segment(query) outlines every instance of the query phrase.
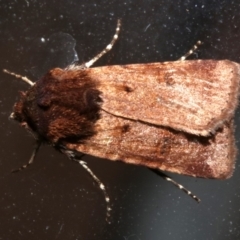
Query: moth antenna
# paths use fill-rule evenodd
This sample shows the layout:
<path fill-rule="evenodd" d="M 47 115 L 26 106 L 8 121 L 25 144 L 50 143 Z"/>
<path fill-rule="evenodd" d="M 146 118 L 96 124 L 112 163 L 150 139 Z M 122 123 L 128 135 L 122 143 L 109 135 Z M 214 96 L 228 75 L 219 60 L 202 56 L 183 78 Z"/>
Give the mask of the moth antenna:
<path fill-rule="evenodd" d="M 105 186 L 101 181 L 93 172 L 87 165 L 87 163 L 81 160 L 76 159 L 76 158 L 75 154 L 71 151 L 69 151 L 61 149 L 62 152 L 66 154 L 69 158 L 71 160 L 80 164 L 91 176 L 98 185 L 99 187 L 102 191 L 104 195 L 106 204 L 106 220 L 109 224 L 111 223 L 110 220 L 111 212 L 110 214 L 111 209 L 112 211 L 110 203 L 110 198 L 106 190 Z"/>
<path fill-rule="evenodd" d="M 163 178 L 167 181 L 171 182 L 173 184 L 181 190 L 185 192 L 185 193 L 191 197 L 196 201 L 197 201 L 199 204 L 201 200 L 195 195 L 190 191 L 180 184 L 178 183 L 168 176 L 160 171 L 155 169 L 149 169 L 152 171 Z"/>
<path fill-rule="evenodd" d="M 33 82 L 25 76 L 20 75 L 13 72 L 8 71 L 10 70 L 4 69 L 3 68 L 3 72 L 4 72 L 13 76 L 15 76 L 15 77 L 20 79 L 27 83 L 31 86 L 32 86 L 36 83 Z"/>
<path fill-rule="evenodd" d="M 198 47 L 199 46 L 203 44 L 201 41 L 197 41 L 197 43 L 183 56 L 179 59 L 179 61 L 183 61 L 187 59 L 186 58 L 190 56 L 190 55 L 194 53 L 194 52 Z"/>
<path fill-rule="evenodd" d="M 121 21 L 119 18 L 117 22 L 117 26 L 115 32 L 115 33 L 110 43 L 98 54 L 92 59 L 79 67 L 83 68 L 89 68 L 91 66 L 100 58 L 105 54 L 110 51 L 117 40 L 119 35 L 121 23 Z"/>
<path fill-rule="evenodd" d="M 14 173 L 21 171 L 25 169 L 30 165 L 32 164 L 39 149 L 41 145 L 41 142 L 39 141 L 38 140 L 35 146 L 31 156 L 27 164 L 26 164 L 22 166 L 17 169 L 12 170 L 11 172 Z"/>

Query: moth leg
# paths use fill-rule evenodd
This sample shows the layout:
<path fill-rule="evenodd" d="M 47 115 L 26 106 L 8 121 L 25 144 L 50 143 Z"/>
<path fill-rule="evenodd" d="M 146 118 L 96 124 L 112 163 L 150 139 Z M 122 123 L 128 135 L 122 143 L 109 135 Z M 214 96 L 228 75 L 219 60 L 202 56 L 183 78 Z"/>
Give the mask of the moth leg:
<path fill-rule="evenodd" d="M 27 83 L 31 86 L 32 86 L 36 83 L 33 82 L 25 76 L 20 75 L 13 72 L 8 71 L 10 70 L 4 69 L 3 68 L 3 72 L 4 72 L 11 75 L 16 77 L 17 78 L 18 78 Z"/>
<path fill-rule="evenodd" d="M 152 171 L 166 180 L 170 182 L 180 189 L 181 190 L 183 191 L 199 203 L 201 201 L 196 195 L 192 194 L 192 192 L 188 190 L 183 186 L 175 181 L 171 178 L 162 172 L 156 169 L 152 169 L 148 168 Z"/>
<path fill-rule="evenodd" d="M 105 54 L 110 51 L 117 40 L 119 35 L 121 23 L 121 21 L 119 18 L 117 22 L 117 26 L 115 32 L 115 33 L 110 43 L 98 54 L 92 59 L 84 64 L 78 67 L 85 68 L 89 68 L 91 66 L 100 58 Z"/>
<path fill-rule="evenodd" d="M 183 56 L 179 59 L 177 60 L 182 61 L 186 60 L 186 58 L 190 56 L 190 55 L 194 53 L 194 52 L 198 47 L 198 46 L 202 44 L 202 42 L 201 41 L 197 41 L 197 43 Z"/>
<path fill-rule="evenodd" d="M 38 140 L 35 146 L 31 156 L 27 164 L 26 164 L 22 166 L 17 169 L 12 170 L 11 172 L 14 173 L 21 171 L 25 169 L 30 165 L 32 164 L 39 149 L 41 145 L 41 142 L 39 141 Z"/>
<path fill-rule="evenodd" d="M 76 159 L 76 158 L 75 154 L 71 151 L 69 151 L 62 149 L 61 151 L 67 155 L 69 159 L 80 164 L 91 176 L 98 185 L 99 187 L 102 191 L 104 195 L 106 204 L 106 220 L 110 225 L 110 211 L 112 210 L 110 204 L 110 198 L 106 190 L 105 186 L 101 181 L 93 172 L 87 165 L 87 163 L 81 160 Z"/>

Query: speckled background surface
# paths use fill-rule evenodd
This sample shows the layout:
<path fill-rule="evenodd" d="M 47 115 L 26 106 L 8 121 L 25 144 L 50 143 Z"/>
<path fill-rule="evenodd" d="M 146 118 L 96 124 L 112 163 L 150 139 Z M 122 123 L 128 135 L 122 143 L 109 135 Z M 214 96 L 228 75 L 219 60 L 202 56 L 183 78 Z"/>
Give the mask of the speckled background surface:
<path fill-rule="evenodd" d="M 28 88 L 26 84 L 0 72 L 0 205 L 0 239 L 23 239 L 96 240 L 157 240 L 161 239 L 168 240 L 182 239 L 209 240 L 232 240 L 240 238 L 240 176 L 239 161 L 237 161 L 235 173 L 231 179 L 224 181 L 199 179 L 169 174 L 177 181 L 184 185 L 201 198 L 202 202 L 198 204 L 185 194 L 147 169 L 142 167 L 107 161 L 90 157 L 83 157 L 92 169 L 106 185 L 112 201 L 112 225 L 105 223 L 105 203 L 101 192 L 87 173 L 79 166 L 70 162 L 67 158 L 48 146 L 42 147 L 33 165 L 26 170 L 16 174 L 10 174 L 11 170 L 20 166 L 28 161 L 34 144 L 34 139 L 15 123 L 7 119 L 20 90 L 24 91 Z M 13 1 L 1 0 L 0 5 L 0 68 L 6 68 L 35 80 L 49 67 L 66 65 L 74 60 L 74 54 L 68 50 L 74 48 L 74 38 L 76 42 L 75 49 L 80 62 L 87 61 L 106 46 L 114 33 L 117 19 L 122 18 L 122 28 L 119 40 L 113 50 L 94 65 L 138 63 L 175 60 L 187 52 L 198 39 L 205 43 L 192 58 L 205 59 L 228 59 L 240 63 L 240 1 L 226 1 L 220 0 L 206 1 L 170 1 L 164 0 L 141 1 L 133 0 L 120 1 L 75 0 L 41 1 L 29 0 Z M 236 139 L 239 147 L 240 130 L 239 123 L 240 115 L 239 108 L 236 115 Z M 41 39 L 54 39 L 48 47 Z M 52 50 L 57 47 L 59 55 L 52 56 Z"/>

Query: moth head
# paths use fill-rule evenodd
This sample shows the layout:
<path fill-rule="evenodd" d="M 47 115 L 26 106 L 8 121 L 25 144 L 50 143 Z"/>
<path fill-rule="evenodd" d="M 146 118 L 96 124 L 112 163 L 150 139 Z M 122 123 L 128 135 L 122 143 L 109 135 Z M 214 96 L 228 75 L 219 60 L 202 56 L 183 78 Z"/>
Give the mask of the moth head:
<path fill-rule="evenodd" d="M 19 122 L 22 127 L 29 131 L 33 133 L 37 133 L 37 126 L 36 124 L 38 123 L 37 118 L 35 111 L 35 97 L 33 93 L 35 87 L 33 86 L 26 92 L 20 92 L 20 99 L 14 104 L 13 111 L 10 115 L 9 118 L 18 122 Z"/>

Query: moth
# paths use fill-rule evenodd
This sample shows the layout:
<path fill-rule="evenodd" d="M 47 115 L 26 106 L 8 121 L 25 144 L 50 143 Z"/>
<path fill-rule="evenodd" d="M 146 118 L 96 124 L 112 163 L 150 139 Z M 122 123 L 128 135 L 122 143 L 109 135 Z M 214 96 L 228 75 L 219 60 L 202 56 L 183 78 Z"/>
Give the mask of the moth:
<path fill-rule="evenodd" d="M 116 32 L 111 42 L 106 48 L 90 61 L 80 65 L 73 64 L 64 69 L 56 68 L 51 70 L 35 83 L 26 78 L 5 70 L 4 71 L 22 79 L 31 85 L 30 89 L 21 93 L 20 99 L 15 103 L 11 118 L 19 122 L 21 126 L 32 132 L 37 140 L 37 145 L 29 162 L 21 168 L 24 168 L 30 164 L 42 142 L 46 142 L 72 159 L 76 160 L 75 153 L 78 152 L 108 159 L 114 161 L 121 161 L 154 169 L 167 171 L 197 177 L 223 179 L 229 178 L 234 170 L 236 151 L 233 129 L 233 117 L 238 103 L 240 64 L 226 60 L 198 60 L 184 61 L 191 51 L 178 61 L 158 63 L 119 65 L 90 68 L 98 59 L 112 48 L 118 37 L 121 23 L 118 21 Z M 104 186 L 82 160 L 78 161 L 93 177 L 105 194 L 105 199 L 109 204 L 109 199 Z M 108 212 L 111 210 L 108 204 Z"/>

